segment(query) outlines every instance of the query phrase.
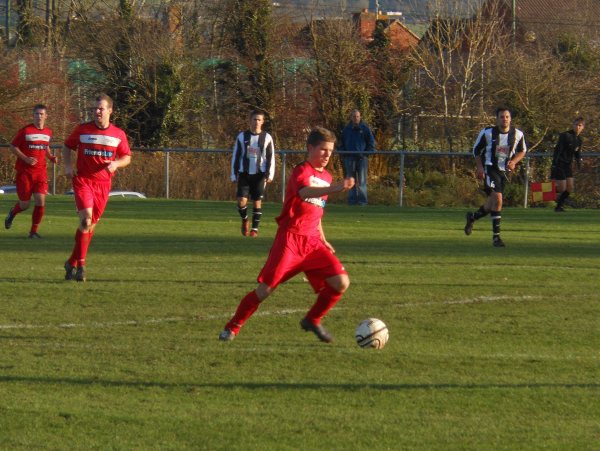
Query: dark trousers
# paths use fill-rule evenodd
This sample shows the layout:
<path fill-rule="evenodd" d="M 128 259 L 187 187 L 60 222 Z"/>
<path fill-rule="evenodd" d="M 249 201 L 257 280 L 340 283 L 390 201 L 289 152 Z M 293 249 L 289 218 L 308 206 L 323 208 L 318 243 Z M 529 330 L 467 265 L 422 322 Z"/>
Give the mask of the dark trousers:
<path fill-rule="evenodd" d="M 367 190 L 368 156 L 349 155 L 344 157 L 343 161 L 345 177 L 353 177 L 355 180 L 355 185 L 348 193 L 348 203 L 351 205 L 364 205 L 368 203 Z"/>

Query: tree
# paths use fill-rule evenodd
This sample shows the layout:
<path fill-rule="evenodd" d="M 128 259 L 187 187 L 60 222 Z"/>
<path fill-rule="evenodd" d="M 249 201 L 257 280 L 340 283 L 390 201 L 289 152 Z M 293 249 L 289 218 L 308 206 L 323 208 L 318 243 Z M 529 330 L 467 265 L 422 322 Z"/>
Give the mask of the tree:
<path fill-rule="evenodd" d="M 225 35 L 235 53 L 235 55 L 246 71 L 247 84 L 241 84 L 239 93 L 246 110 L 250 108 L 257 108 L 267 111 L 272 117 L 274 106 L 274 92 L 275 86 L 274 67 L 272 57 L 272 41 L 273 25 L 271 0 L 230 0 L 226 9 L 227 15 L 224 24 Z"/>
<path fill-rule="evenodd" d="M 43 27 L 41 20 L 35 15 L 32 0 L 16 0 L 16 11 L 17 15 L 16 34 L 16 45 L 20 47 L 27 48 L 36 46 L 42 43 L 44 38 Z"/>
<path fill-rule="evenodd" d="M 490 82 L 493 83 L 494 91 L 491 99 L 498 104 L 506 105 L 512 110 L 519 127 L 527 131 L 528 145 L 532 150 L 540 146 L 543 151 L 553 146 L 557 133 L 569 126 L 574 117 L 584 114 L 589 119 L 595 116 L 598 108 L 598 98 L 591 95 L 597 88 L 598 77 L 595 71 L 587 72 L 577 70 L 556 57 L 550 49 L 536 48 L 528 52 L 509 48 L 497 58 Z"/>
<path fill-rule="evenodd" d="M 431 23 L 419 46 L 415 48 L 411 55 L 413 64 L 418 75 L 414 101 L 415 106 L 427 114 L 440 117 L 442 121 L 443 136 L 448 150 L 455 150 L 455 137 L 460 131 L 454 129 L 457 119 L 473 115 L 482 115 L 487 110 L 486 89 L 486 74 L 500 49 L 507 45 L 508 41 L 501 17 L 499 2 L 488 2 L 486 9 L 480 8 L 478 2 L 468 2 L 433 0 L 430 5 L 432 17 Z"/>
<path fill-rule="evenodd" d="M 312 94 L 316 110 L 316 121 L 333 130 L 339 130 L 348 120 L 350 112 L 354 107 L 360 109 L 364 118 L 368 121 L 372 115 L 371 100 L 371 91 L 374 79 L 374 68 L 369 64 L 370 57 L 366 48 L 361 41 L 350 19 L 311 19 L 308 25 L 309 53 L 313 63 L 305 74 L 312 89 Z"/>
<path fill-rule="evenodd" d="M 129 0 L 120 0 L 118 12 L 104 20 L 91 20 L 87 18 L 77 25 L 72 32 L 70 47 L 77 54 L 89 61 L 94 61 L 102 76 L 104 86 L 94 86 L 95 91 L 103 90 L 115 100 L 116 121 L 127 130 L 135 144 L 149 146 L 168 145 L 177 134 L 183 119 L 177 112 L 177 105 L 184 90 L 181 74 L 182 65 L 176 42 L 171 34 L 166 33 L 162 23 L 149 19 L 140 19 Z"/>
<path fill-rule="evenodd" d="M 378 147 L 382 149 L 392 149 L 397 138 L 397 128 L 403 107 L 404 94 L 403 90 L 411 75 L 411 61 L 408 52 L 395 50 L 391 46 L 391 42 L 380 22 L 375 29 L 374 38 L 368 47 L 370 52 L 371 64 L 375 69 L 374 75 L 375 79 L 372 95 L 372 106 L 374 111 L 372 124 L 377 132 L 377 139 Z"/>

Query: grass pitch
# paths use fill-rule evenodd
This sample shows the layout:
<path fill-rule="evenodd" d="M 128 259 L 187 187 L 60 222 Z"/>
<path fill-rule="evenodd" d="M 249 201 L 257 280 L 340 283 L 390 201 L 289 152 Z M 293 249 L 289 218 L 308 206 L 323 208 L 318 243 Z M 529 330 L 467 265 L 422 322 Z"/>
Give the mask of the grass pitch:
<path fill-rule="evenodd" d="M 297 325 L 316 297 L 300 276 L 281 286 L 262 306 L 233 343 L 220 343 L 216 337 L 244 294 L 255 286 L 255 278 L 265 260 L 275 231 L 274 218 L 281 206 L 266 204 L 259 239 L 241 237 L 235 203 L 112 199 L 94 237 L 88 257 L 89 280 L 85 283 L 65 282 L 62 266 L 71 249 L 77 221 L 71 197 L 49 197 L 40 240 L 27 240 L 31 210 L 16 217 L 12 230 L 0 230 L 0 449 L 50 448 L 259 450 L 326 449 L 600 449 L 600 210 L 572 210 L 560 216 L 549 209 L 508 209 L 502 212 L 505 249 L 492 248 L 490 219 L 479 220 L 471 237 L 463 235 L 465 209 L 402 209 L 380 206 L 357 208 L 329 205 L 324 221 L 325 232 L 351 276 L 352 286 L 324 322 L 337 339 L 327 346 Z M 391 339 L 382 351 L 359 349 L 352 336 L 357 323 L 372 316 L 387 322 Z M 0 213 L 4 216 L 17 198 L 0 196 Z"/>

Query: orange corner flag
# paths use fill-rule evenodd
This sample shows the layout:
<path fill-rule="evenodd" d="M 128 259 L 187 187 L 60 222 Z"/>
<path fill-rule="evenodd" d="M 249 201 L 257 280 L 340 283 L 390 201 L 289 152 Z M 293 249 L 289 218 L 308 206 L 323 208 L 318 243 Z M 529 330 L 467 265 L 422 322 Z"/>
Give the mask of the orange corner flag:
<path fill-rule="evenodd" d="M 542 202 L 555 201 L 556 199 L 555 183 L 553 182 L 531 183 L 531 188 L 532 200 L 535 202 Z"/>

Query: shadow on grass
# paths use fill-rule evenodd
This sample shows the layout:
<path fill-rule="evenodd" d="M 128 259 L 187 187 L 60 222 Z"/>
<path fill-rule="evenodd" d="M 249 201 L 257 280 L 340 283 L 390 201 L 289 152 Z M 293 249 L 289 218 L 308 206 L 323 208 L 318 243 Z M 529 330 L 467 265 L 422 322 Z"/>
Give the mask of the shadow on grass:
<path fill-rule="evenodd" d="M 97 279 L 92 278 L 84 283 L 77 283 L 73 280 L 64 280 L 64 270 L 57 272 L 58 276 L 54 277 L 42 277 L 33 279 L 26 274 L 18 277 L 0 277 L 0 283 L 17 283 L 28 284 L 29 286 L 36 285 L 45 286 L 49 283 L 59 285 L 84 286 L 88 286 L 95 283 L 116 283 L 118 284 L 134 282 L 137 284 L 144 284 L 160 286 L 171 284 L 180 284 L 184 283 L 192 285 L 203 285 L 228 286 L 241 287 L 250 289 L 256 285 L 255 278 L 251 277 L 247 280 L 223 280 L 190 278 L 170 278 L 166 281 L 161 279 L 143 278 L 125 278 L 114 279 L 103 277 L 99 269 Z"/>
<path fill-rule="evenodd" d="M 457 237 L 420 237 L 416 236 L 381 239 L 363 236 L 360 240 L 332 237 L 331 241 L 336 248 L 342 261 L 353 261 L 359 263 L 382 263 L 397 262 L 396 258 L 402 257 L 410 261 L 422 258 L 454 257 L 471 261 L 480 257 L 492 257 L 498 265 L 503 265 L 506 259 L 523 258 L 523 264 L 534 263 L 529 258 L 556 258 L 558 247 L 562 258 L 578 257 L 595 259 L 600 253 L 600 243 L 580 242 L 561 243 L 557 241 L 549 242 L 524 242 L 522 238 L 509 240 L 506 249 L 492 248 L 491 239 L 469 238 L 457 234 Z M 237 257 L 256 256 L 266 257 L 273 241 L 272 237 L 264 236 L 257 240 L 249 240 L 237 235 L 225 236 L 191 234 L 187 237 L 176 237 L 156 234 L 152 235 L 124 236 L 108 232 L 98 235 L 92 243 L 91 250 L 94 254 L 125 255 L 181 255 L 212 256 L 216 255 Z M 59 238 L 49 238 L 40 243 L 25 239 L 0 239 L 0 244 L 3 250 L 17 252 L 37 251 L 70 253 L 74 240 L 70 237 L 63 236 Z"/>
<path fill-rule="evenodd" d="M 456 383 L 406 384 L 380 384 L 358 383 L 301 383 L 257 382 L 253 383 L 243 382 L 211 383 L 179 383 L 136 381 L 124 381 L 106 380 L 94 378 L 39 377 L 27 376 L 0 376 L 0 383 L 56 384 L 80 386 L 95 385 L 111 387 L 160 388 L 215 389 L 240 389 L 255 390 L 272 389 L 285 391 L 292 390 L 321 390 L 326 389 L 352 391 L 369 389 L 383 391 L 424 390 L 471 390 L 494 389 L 528 389 L 547 388 L 570 389 L 600 389 L 600 383 L 540 383 L 536 382 L 528 383 L 470 383 L 460 384 Z"/>

